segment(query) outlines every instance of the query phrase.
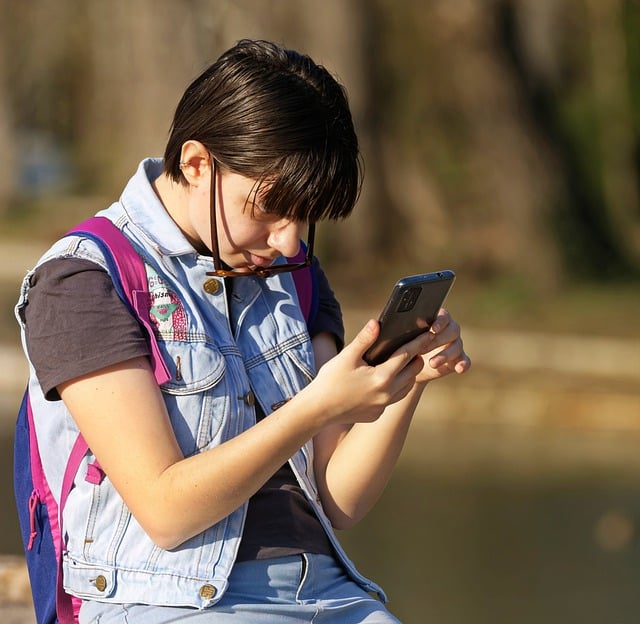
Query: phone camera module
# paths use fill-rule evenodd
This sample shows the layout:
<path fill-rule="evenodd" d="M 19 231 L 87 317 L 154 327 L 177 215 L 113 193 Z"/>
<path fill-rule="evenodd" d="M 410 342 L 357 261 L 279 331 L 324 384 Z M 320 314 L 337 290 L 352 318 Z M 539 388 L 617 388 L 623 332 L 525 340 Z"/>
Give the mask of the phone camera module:
<path fill-rule="evenodd" d="M 414 306 L 419 296 L 421 291 L 420 287 L 407 288 L 404 292 L 403 292 L 397 308 L 397 312 L 405 312 L 411 310 Z"/>

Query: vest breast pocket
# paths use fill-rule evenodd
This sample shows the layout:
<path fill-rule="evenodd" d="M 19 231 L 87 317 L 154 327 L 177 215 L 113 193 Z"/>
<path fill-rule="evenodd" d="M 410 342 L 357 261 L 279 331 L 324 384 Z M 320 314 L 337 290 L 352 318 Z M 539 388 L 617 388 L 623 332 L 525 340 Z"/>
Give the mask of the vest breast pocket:
<path fill-rule="evenodd" d="M 229 408 L 229 387 L 225 374 L 227 367 L 225 358 L 221 351 L 213 345 L 203 342 L 160 341 L 159 345 L 164 359 L 172 375 L 172 379 L 161 386 L 162 392 L 177 440 L 185 457 L 194 454 L 214 443 L 222 441 L 223 427 Z"/>

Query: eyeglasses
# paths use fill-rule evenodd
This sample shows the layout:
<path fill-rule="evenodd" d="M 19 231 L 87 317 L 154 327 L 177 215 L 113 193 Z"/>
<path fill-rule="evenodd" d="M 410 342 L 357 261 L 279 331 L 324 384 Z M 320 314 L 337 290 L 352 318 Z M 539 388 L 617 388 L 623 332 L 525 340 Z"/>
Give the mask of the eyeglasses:
<path fill-rule="evenodd" d="M 217 173 L 217 162 L 211 154 L 212 168 L 210 198 L 210 218 L 212 253 L 214 270 L 205 274 L 209 276 L 222 277 L 234 277 L 255 276 L 263 278 L 276 274 L 300 270 L 312 264 L 315 232 L 315 223 L 310 223 L 306 244 L 307 246 L 304 261 L 298 262 L 288 262 L 262 267 L 253 267 L 245 266 L 223 270 L 219 252 L 216 217 Z"/>

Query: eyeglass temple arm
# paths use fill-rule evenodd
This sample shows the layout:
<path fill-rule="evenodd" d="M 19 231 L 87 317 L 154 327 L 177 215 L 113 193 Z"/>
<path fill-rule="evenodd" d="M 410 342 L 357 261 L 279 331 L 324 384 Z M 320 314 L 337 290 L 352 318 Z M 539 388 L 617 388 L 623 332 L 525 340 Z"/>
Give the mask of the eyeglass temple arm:
<path fill-rule="evenodd" d="M 315 235 L 315 222 L 309 223 L 308 236 L 306 243 L 307 245 L 306 264 L 310 265 L 313 259 L 313 254 Z"/>
<path fill-rule="evenodd" d="M 221 264 L 217 232 L 216 199 L 217 165 L 216 161 L 212 154 L 210 154 L 211 168 L 210 191 L 210 222 L 212 258 L 215 272 L 222 270 Z"/>

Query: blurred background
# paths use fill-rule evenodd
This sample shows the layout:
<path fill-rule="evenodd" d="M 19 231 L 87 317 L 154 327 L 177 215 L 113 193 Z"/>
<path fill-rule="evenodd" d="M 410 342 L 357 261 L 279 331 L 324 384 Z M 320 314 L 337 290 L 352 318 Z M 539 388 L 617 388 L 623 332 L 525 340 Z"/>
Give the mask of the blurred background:
<path fill-rule="evenodd" d="M 12 429 L 26 375 L 13 310 L 22 276 L 51 242 L 75 223 L 114 201 L 142 157 L 162 155 L 174 107 L 187 84 L 225 49 L 242 37 L 271 39 L 305 52 L 330 69 L 347 87 L 365 163 L 365 186 L 355 214 L 346 222 L 320 225 L 318 254 L 344 307 L 349 337 L 379 310 L 399 275 L 451 268 L 459 275 L 447 305 L 463 326 L 463 338 L 475 365 L 468 376 L 440 381 L 426 391 L 395 476 L 375 511 L 360 526 L 340 536 L 361 569 L 386 586 L 392 610 L 407 624 L 564 623 L 637 623 L 640 611 L 640 0 L 49 0 L 0 0 L 0 488 L 0 612 L 5 622 L 30 622 L 11 489 Z"/>

